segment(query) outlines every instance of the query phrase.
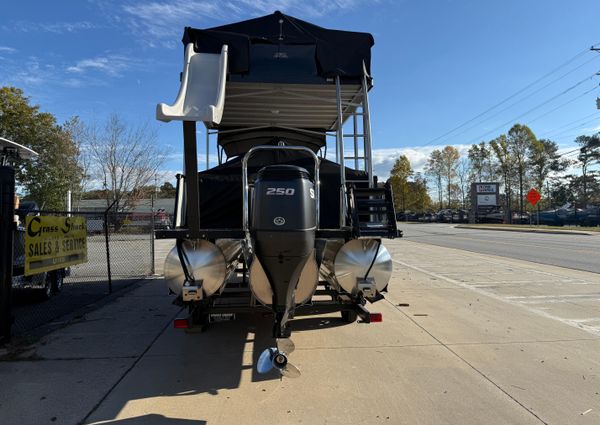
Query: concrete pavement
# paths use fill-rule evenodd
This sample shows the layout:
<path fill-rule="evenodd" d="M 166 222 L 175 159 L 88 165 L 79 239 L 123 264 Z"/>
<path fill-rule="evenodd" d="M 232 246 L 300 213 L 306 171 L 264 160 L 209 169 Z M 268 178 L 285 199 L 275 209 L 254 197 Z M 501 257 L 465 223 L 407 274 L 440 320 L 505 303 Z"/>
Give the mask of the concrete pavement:
<path fill-rule="evenodd" d="M 172 305 L 165 296 L 163 280 L 147 280 L 145 284 L 97 310 L 87 314 L 79 320 L 42 338 L 38 343 L 4 355 L 0 360 L 0 422 L 3 425 L 52 424 L 78 424 L 135 363 L 180 309 Z"/>
<path fill-rule="evenodd" d="M 296 319 L 294 338 L 297 348 L 290 358 L 303 372 L 302 378 L 280 380 L 274 375 L 257 375 L 252 366 L 261 350 L 270 345 L 270 322 L 257 317 L 213 324 L 206 334 L 189 334 L 170 328 L 170 320 L 179 313 L 164 294 L 160 280 L 153 281 L 87 317 L 85 321 L 53 333 L 14 362 L 0 362 L 0 376 L 4 384 L 0 390 L 0 423 L 7 424 L 49 423 L 128 424 L 251 424 L 265 423 L 346 424 L 600 424 L 600 275 L 403 240 L 386 241 L 396 263 L 388 298 L 368 308 L 384 313 L 383 324 L 343 324 L 336 315 Z"/>

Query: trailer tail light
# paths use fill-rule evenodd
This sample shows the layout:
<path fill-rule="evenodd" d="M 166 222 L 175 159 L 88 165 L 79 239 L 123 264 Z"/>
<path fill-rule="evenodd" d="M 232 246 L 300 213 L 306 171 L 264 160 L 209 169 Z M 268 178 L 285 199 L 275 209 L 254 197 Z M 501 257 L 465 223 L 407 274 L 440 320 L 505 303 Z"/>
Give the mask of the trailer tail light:
<path fill-rule="evenodd" d="M 375 323 L 382 322 L 383 320 L 382 313 L 370 313 L 370 323 Z"/>
<path fill-rule="evenodd" d="M 174 320 L 174 328 L 179 329 L 185 329 L 189 328 L 189 324 L 188 319 L 184 318 L 178 318 Z"/>

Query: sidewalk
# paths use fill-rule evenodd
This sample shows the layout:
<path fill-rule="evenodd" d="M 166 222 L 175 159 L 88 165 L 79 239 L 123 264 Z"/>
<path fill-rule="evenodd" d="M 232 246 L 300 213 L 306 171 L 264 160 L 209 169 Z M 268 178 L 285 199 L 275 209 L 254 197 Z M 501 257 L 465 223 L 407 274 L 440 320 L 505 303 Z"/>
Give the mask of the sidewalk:
<path fill-rule="evenodd" d="M 0 416 L 2 424 L 8 425 L 47 424 L 76 424 L 81 422 L 121 379 L 179 312 L 180 308 L 172 305 L 162 279 L 149 279 L 138 288 L 128 292 L 101 308 L 84 315 L 82 319 L 44 337 L 38 342 L 18 353 L 0 352 Z"/>

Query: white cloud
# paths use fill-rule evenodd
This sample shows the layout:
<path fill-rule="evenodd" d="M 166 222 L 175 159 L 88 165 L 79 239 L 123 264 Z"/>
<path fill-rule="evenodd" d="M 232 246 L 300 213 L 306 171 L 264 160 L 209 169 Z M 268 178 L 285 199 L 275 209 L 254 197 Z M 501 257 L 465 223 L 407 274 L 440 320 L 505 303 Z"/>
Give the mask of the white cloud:
<path fill-rule="evenodd" d="M 24 58 L 18 58 L 11 56 L 3 59 L 0 69 L 0 80 L 6 85 L 15 85 L 23 88 L 28 92 L 32 90 L 39 93 L 40 88 L 46 89 L 54 87 L 79 88 L 86 86 L 99 86 L 106 85 L 107 82 L 98 77 L 85 75 L 81 72 L 75 76 L 71 73 L 65 72 L 64 66 L 58 65 L 51 63 L 45 63 L 43 59 L 35 56 L 31 56 Z"/>
<path fill-rule="evenodd" d="M 71 22 L 44 22 L 22 21 L 16 21 L 9 25 L 3 25 L 2 27 L 5 31 L 18 32 L 48 32 L 57 34 L 72 33 L 98 28 L 98 26 L 87 21 Z"/>
<path fill-rule="evenodd" d="M 11 47 L 5 46 L 0 46 L 0 52 L 9 53 L 14 53 L 18 50 L 16 49 Z"/>
<path fill-rule="evenodd" d="M 82 59 L 75 64 L 66 68 L 67 72 L 81 74 L 91 70 L 101 72 L 110 76 L 120 76 L 125 71 L 134 67 L 138 64 L 137 60 L 121 55 L 109 55 L 105 56 L 100 56 L 93 58 Z"/>
<path fill-rule="evenodd" d="M 121 7 L 125 14 L 125 20 L 136 34 L 143 37 L 149 46 L 155 47 L 159 46 L 172 47 L 178 45 L 178 39 L 173 38 L 179 36 L 185 26 L 207 27 L 218 21 L 233 22 L 272 13 L 277 10 L 290 15 L 296 14 L 305 18 L 313 18 L 323 16 L 329 13 L 346 11 L 367 0 L 307 0 L 300 2 L 296 0 L 247 0 L 231 1 L 209 0 L 175 0 L 168 2 L 162 2 L 154 1 L 142 3 L 130 3 Z M 113 16 L 114 21 L 121 21 L 121 16 Z"/>
<path fill-rule="evenodd" d="M 411 146 L 407 147 L 395 148 L 373 149 L 373 166 L 375 175 L 379 177 L 380 181 L 386 180 L 389 176 L 390 171 L 397 158 L 401 155 L 406 155 L 410 161 L 414 172 L 423 172 L 428 159 L 432 151 L 436 149 L 443 149 L 444 146 Z M 471 145 L 458 144 L 453 146 L 458 149 L 461 157 L 466 156 Z"/>
<path fill-rule="evenodd" d="M 158 2 L 150 2 L 139 4 L 130 4 L 123 6 L 123 10 L 126 14 L 126 20 L 134 33 L 141 34 L 149 46 L 154 47 L 158 46 L 173 47 L 177 45 L 178 41 L 175 37 L 181 33 L 184 27 L 209 19 L 218 19 L 226 16 L 233 11 L 226 2 L 222 4 L 217 1 L 208 1 L 202 0 L 192 1 L 177 0 L 168 3 Z"/>

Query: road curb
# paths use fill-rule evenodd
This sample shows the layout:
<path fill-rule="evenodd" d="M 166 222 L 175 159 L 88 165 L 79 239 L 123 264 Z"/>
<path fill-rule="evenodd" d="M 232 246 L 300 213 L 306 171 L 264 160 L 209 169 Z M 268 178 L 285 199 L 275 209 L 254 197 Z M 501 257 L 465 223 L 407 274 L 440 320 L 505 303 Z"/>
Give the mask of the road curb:
<path fill-rule="evenodd" d="M 596 236 L 600 235 L 593 232 L 589 232 L 573 230 L 565 230 L 543 229 L 528 228 L 508 227 L 480 226 L 472 225 L 456 225 L 455 228 L 474 229 L 483 230 L 506 231 L 515 232 L 534 233 L 557 234 L 580 235 L 592 236 Z"/>

